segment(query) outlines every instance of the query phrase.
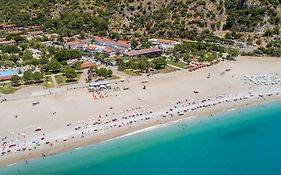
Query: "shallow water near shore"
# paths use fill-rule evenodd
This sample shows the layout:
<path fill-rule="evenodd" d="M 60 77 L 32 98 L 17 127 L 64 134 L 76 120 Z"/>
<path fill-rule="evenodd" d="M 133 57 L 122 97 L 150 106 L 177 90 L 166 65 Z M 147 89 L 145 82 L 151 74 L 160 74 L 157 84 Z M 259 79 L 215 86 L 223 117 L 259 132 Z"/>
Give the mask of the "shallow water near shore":
<path fill-rule="evenodd" d="M 21 174 L 24 175 L 77 175 L 93 175 L 132 174 L 136 175 L 163 174 L 184 174 L 201 175 L 210 174 L 247 175 L 251 174 L 260 175 L 268 174 L 273 175 L 281 175 L 281 103 L 279 102 L 221 113 L 212 117 L 197 119 L 193 121 L 184 121 L 150 131 L 140 133 L 120 138 L 83 148 L 41 159 L 30 161 L 28 165 L 19 164 L 0 169 L 0 174 L 7 175 Z"/>

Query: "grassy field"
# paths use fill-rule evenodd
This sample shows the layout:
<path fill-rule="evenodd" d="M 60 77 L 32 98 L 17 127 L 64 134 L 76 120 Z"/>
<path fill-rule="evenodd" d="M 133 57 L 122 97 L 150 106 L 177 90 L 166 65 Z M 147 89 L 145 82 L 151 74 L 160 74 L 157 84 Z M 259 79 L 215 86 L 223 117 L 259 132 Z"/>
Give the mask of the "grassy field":
<path fill-rule="evenodd" d="M 43 87 L 48 88 L 53 88 L 54 86 L 53 82 L 50 76 L 46 76 L 44 79 L 44 82 L 42 84 Z"/>
<path fill-rule="evenodd" d="M 5 94 L 11 94 L 15 92 L 17 90 L 21 88 L 22 87 L 14 87 L 10 85 L 12 84 L 9 83 L 7 84 L 1 84 L 0 87 L 0 93 Z"/>
<path fill-rule="evenodd" d="M 120 79 L 120 77 L 116 75 L 113 74 L 111 78 L 109 79 L 113 80 Z"/>
<path fill-rule="evenodd" d="M 168 73 L 173 72 L 178 70 L 180 70 L 170 66 L 166 66 L 165 69 L 161 69 L 160 68 L 159 73 Z"/>
<path fill-rule="evenodd" d="M 169 64 L 180 68 L 184 68 L 186 65 L 187 64 L 181 61 L 177 61 L 177 62 L 173 60 L 171 60 L 167 62 Z"/>
<path fill-rule="evenodd" d="M 78 83 L 79 80 L 81 76 L 81 74 L 77 74 L 77 76 L 74 81 L 69 81 L 71 82 L 67 81 L 66 82 L 67 78 L 63 75 L 56 75 L 55 78 L 57 82 L 58 85 L 60 86 L 74 84 Z"/>
<path fill-rule="evenodd" d="M 142 75 L 130 69 L 126 69 L 121 72 L 123 72 L 131 76 L 138 76 Z"/>

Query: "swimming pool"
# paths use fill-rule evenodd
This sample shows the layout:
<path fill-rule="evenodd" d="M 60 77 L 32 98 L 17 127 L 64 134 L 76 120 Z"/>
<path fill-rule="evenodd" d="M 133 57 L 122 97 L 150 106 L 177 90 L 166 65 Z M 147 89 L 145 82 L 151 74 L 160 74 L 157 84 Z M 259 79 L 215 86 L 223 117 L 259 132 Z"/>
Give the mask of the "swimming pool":
<path fill-rule="evenodd" d="M 8 70 L 6 71 L 0 71 L 0 77 L 4 77 L 16 75 L 18 74 L 18 70 Z"/>

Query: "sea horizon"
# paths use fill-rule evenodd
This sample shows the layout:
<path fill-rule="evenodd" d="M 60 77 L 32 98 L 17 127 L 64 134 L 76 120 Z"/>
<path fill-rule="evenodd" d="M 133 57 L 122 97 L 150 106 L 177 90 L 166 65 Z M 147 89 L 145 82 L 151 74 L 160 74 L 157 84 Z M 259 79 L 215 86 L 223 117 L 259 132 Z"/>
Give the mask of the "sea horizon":
<path fill-rule="evenodd" d="M 278 166 L 281 161 L 281 153 L 277 148 L 281 146 L 281 142 L 271 137 L 278 136 L 279 131 L 277 127 L 281 126 L 281 101 L 265 104 L 230 110 L 218 113 L 211 117 L 197 118 L 194 120 L 184 120 L 151 127 L 93 145 L 82 147 L 42 159 L 36 159 L 29 161 L 27 165 L 23 162 L 0 168 L 0 174 L 10 175 L 11 174 L 26 174 L 30 175 L 39 173 L 42 174 L 53 174 L 57 175 L 72 174 L 133 174 L 182 174 L 186 173 L 195 174 L 204 174 L 208 173 L 215 174 L 264 174 L 270 171 L 270 174 L 280 174 L 281 170 Z M 263 153 L 264 150 L 269 150 L 270 154 Z M 267 144 L 269 140 L 273 144 Z M 64 167 L 60 166 L 62 164 L 66 165 Z"/>

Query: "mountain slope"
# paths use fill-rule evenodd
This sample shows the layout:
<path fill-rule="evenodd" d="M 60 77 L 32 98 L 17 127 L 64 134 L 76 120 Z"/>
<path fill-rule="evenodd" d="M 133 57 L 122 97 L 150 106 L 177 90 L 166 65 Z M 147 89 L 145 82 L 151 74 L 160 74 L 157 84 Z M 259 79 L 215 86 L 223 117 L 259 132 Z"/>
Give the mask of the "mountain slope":
<path fill-rule="evenodd" d="M 193 32 L 199 32 L 205 29 L 212 31 L 228 30 L 233 31 L 250 32 L 259 31 L 263 32 L 264 30 L 273 26 L 280 26 L 281 0 L 152 0 L 57 0 L 0 0 L 0 21 L 4 21 L 14 23 L 18 25 L 43 25 L 45 29 L 55 31 L 64 35 L 70 35 L 83 32 L 87 32 L 97 34 L 104 35 L 108 33 L 119 33 L 123 35 L 144 35 L 142 34 L 170 37 L 187 37 Z"/>

